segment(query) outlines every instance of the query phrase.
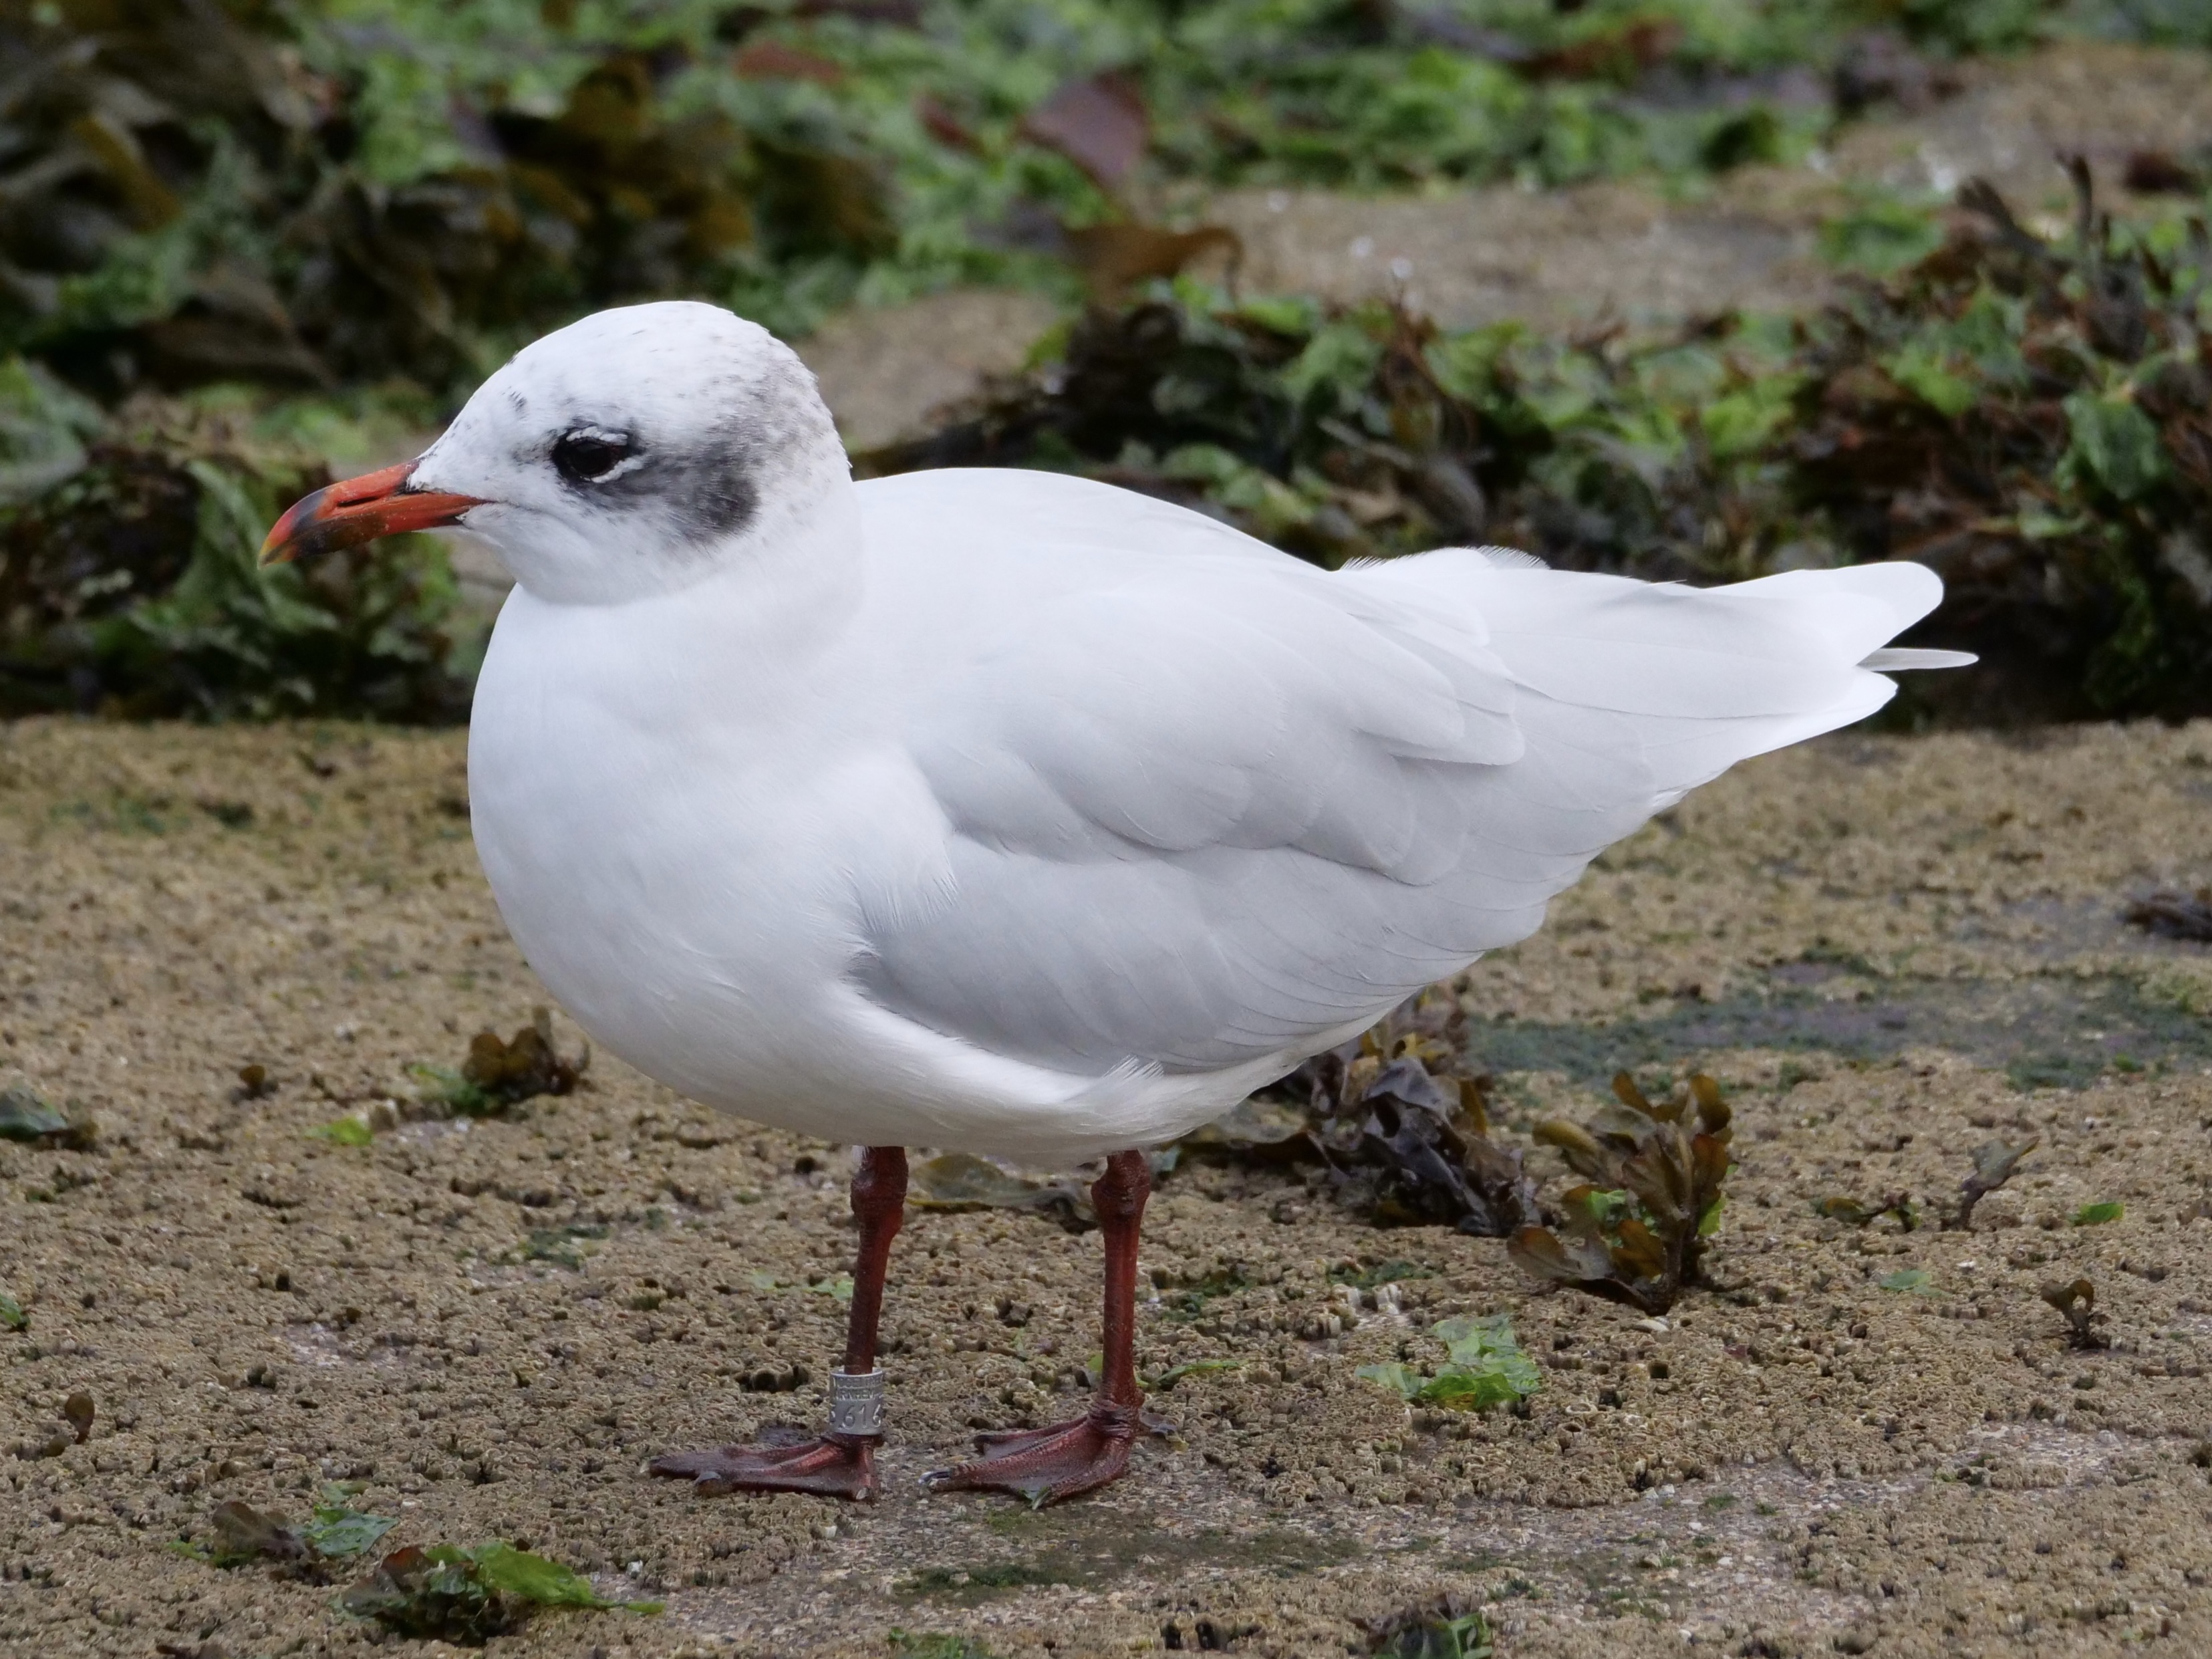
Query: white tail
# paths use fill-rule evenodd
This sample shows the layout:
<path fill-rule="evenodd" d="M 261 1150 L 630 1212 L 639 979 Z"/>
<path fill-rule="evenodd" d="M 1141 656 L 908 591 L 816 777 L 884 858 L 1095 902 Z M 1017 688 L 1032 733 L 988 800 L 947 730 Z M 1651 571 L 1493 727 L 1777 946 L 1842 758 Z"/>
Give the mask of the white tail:
<path fill-rule="evenodd" d="M 1851 723 L 1877 711 L 1896 691 L 1883 671 L 1964 666 L 1975 659 L 1963 653 L 1893 648 L 1887 642 L 1934 610 L 1942 596 L 1941 580 L 1924 567 L 1900 562 L 1787 573 L 1735 585 L 1706 589 L 1552 569 L 1503 549 L 1443 550 L 1376 568 L 1378 573 L 1473 604 L 1489 629 L 1489 644 L 1524 694 L 1628 717 L 1658 780 L 1662 806 L 1739 761 Z"/>

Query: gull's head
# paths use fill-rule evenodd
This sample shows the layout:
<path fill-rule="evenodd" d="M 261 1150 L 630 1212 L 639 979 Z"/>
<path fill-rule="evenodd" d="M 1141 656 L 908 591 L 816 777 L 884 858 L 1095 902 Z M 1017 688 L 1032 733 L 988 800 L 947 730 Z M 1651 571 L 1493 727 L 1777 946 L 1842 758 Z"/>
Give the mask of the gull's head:
<path fill-rule="evenodd" d="M 760 326 L 705 303 L 669 301 L 602 311 L 532 343 L 485 382 L 437 441 L 418 460 L 331 486 L 295 504 L 270 532 L 263 562 L 308 556 L 398 531 L 459 525 L 489 541 L 524 588 L 556 603 L 615 603 L 686 586 L 797 531 L 850 477 L 846 455 L 811 374 L 793 352 Z"/>

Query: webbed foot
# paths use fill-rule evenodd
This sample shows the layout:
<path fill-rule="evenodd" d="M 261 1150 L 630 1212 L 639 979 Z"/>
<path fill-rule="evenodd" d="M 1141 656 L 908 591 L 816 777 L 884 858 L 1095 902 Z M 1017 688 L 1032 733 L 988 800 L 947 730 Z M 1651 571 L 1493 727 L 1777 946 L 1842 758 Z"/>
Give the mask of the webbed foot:
<path fill-rule="evenodd" d="M 655 1475 L 690 1480 L 699 1496 L 716 1496 L 738 1491 L 808 1492 L 860 1502 L 873 1502 L 878 1489 L 873 1462 L 874 1437 L 812 1435 L 800 1429 L 770 1425 L 757 1443 L 704 1450 L 666 1454 L 653 1461 L 648 1468 Z"/>
<path fill-rule="evenodd" d="M 1125 1473 L 1139 1414 L 1121 1407 L 1097 1407 L 1080 1419 L 1031 1431 L 988 1432 L 977 1436 L 978 1449 L 985 1455 L 970 1462 L 923 1475 L 922 1483 L 931 1491 L 985 1490 L 1003 1492 L 1021 1498 L 1037 1509 L 1109 1483 Z"/>

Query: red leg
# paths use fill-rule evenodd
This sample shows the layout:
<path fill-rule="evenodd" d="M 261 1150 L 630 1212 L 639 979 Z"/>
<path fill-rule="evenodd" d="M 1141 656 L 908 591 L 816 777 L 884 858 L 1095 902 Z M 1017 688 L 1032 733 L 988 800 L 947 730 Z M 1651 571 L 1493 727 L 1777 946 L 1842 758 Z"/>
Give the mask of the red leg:
<path fill-rule="evenodd" d="M 839 1401 L 847 1386 L 833 1376 L 832 1428 L 818 1437 L 788 1430 L 768 1430 L 759 1443 L 662 1455 L 649 1465 L 653 1474 L 691 1480 L 699 1494 L 711 1496 L 734 1491 L 795 1491 L 871 1502 L 878 1493 L 872 1453 L 879 1439 L 880 1379 L 857 1390 L 868 1404 L 856 1413 Z M 864 1379 L 874 1372 L 879 1320 L 889 1252 L 902 1222 L 908 1164 L 902 1147 L 867 1147 L 852 1185 L 852 1206 L 860 1228 L 842 1376 Z M 867 1431 L 846 1431 L 838 1422 L 840 1412 L 848 1412 Z"/>
<path fill-rule="evenodd" d="M 1141 1214 L 1150 1190 L 1149 1166 L 1141 1152 L 1113 1154 L 1091 1193 L 1105 1241 L 1103 1374 L 1091 1409 L 1081 1418 L 1035 1431 L 988 1433 L 977 1437 L 981 1459 L 923 1477 L 931 1490 L 994 1490 L 1017 1495 L 1038 1508 L 1109 1483 L 1123 1473 L 1139 1422 L 1142 1398 L 1136 1379 L 1133 1352 L 1135 1282 Z"/>

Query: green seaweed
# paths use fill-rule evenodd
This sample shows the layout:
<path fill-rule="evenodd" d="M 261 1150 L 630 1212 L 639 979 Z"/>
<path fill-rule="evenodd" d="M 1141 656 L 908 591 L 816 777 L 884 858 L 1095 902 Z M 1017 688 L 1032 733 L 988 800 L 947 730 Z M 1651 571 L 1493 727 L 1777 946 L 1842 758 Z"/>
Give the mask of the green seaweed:
<path fill-rule="evenodd" d="M 338 1494 L 326 1490 L 325 1500 L 313 1507 L 310 1519 L 299 1531 L 308 1547 L 326 1560 L 349 1559 L 368 1553 L 398 1523 L 396 1520 L 356 1510 L 338 1499 Z"/>
<path fill-rule="evenodd" d="M 1541 1373 L 1519 1345 L 1507 1315 L 1449 1318 L 1433 1326 L 1429 1334 L 1445 1344 L 1448 1358 L 1433 1374 L 1425 1375 L 1400 1362 L 1361 1366 L 1355 1374 L 1390 1389 L 1408 1401 L 1455 1411 L 1476 1412 L 1529 1398 L 1541 1388 Z"/>
<path fill-rule="evenodd" d="M 1694 191 L 1718 172 L 1807 156 L 1844 124 L 1938 90 L 1945 58 L 2084 34 L 2212 45 L 2198 9 L 2008 0 L 1715 7 L 1700 0 L 1456 7 L 1332 0 L 828 1 L 789 6 L 367 0 L 216 8 L 14 0 L 0 8 L 0 52 L 32 69 L 0 88 L 12 159 L 0 335 L 0 714 L 75 709 L 131 716 L 462 718 L 483 635 L 434 541 L 398 538 L 298 568 L 259 568 L 253 549 L 278 507 L 340 471 L 406 454 L 518 343 L 597 307 L 672 295 L 714 298 L 793 335 L 848 303 L 882 304 L 967 283 L 1018 283 L 1102 306 L 1038 348 L 1032 369 L 925 442 L 861 458 L 873 471 L 970 461 L 1078 470 L 1195 504 L 1322 563 L 1476 540 L 1516 544 L 1565 566 L 1703 581 L 1908 555 L 1941 565 L 1954 595 L 1942 627 L 1986 655 L 1983 670 L 1909 688 L 1892 718 L 2201 713 L 2212 676 L 2212 569 L 2199 533 L 2212 493 L 2212 401 L 2192 344 L 2209 242 L 2185 210 L 2117 227 L 2096 210 L 2085 167 L 2071 234 L 2033 232 L 1978 185 L 1958 224 L 1926 203 L 1863 194 L 1823 234 L 1844 292 L 1804 320 L 1730 317 L 1547 338 L 1514 324 L 1449 332 L 1399 307 L 1212 293 L 1179 275 L 1193 256 L 1237 248 L 1219 226 L 1168 230 L 1146 215 L 1224 186 L 1425 189 L 1643 175 Z M 2075 1085 L 2085 1074 L 2027 1058 L 2024 1086 Z"/>
<path fill-rule="evenodd" d="M 658 1613 L 664 1609 L 659 1602 L 611 1601 L 599 1596 L 586 1578 L 563 1565 L 497 1540 L 475 1547 L 411 1547 L 383 1558 L 368 1576 L 345 1591 L 340 1603 L 348 1613 L 375 1621 L 397 1635 L 416 1639 L 441 1639 L 476 1645 L 514 1628 L 532 1608 L 546 1607 Z"/>
<path fill-rule="evenodd" d="M 1321 185 L 1370 190 L 1510 179 L 1533 185 L 1645 173 L 1690 183 L 1744 164 L 1795 160 L 1926 66 L 1900 41 L 1872 77 L 1859 60 L 1869 11 L 1857 0 L 1745 9 L 1677 0 L 1450 8 L 1318 1 L 978 0 L 742 7 L 693 0 L 632 8 L 498 0 L 459 9 L 421 0 L 284 1 L 235 9 L 16 3 L 0 10 L 6 59 L 37 67 L 0 96 L 15 151 L 9 305 L 0 310 L 0 351 L 27 343 L 82 378 L 184 383 L 246 378 L 296 388 L 372 381 L 402 362 L 440 392 L 479 374 L 521 337 L 599 304 L 675 294 L 709 295 L 802 331 L 830 307 L 978 281 L 1053 283 L 1070 234 L 1133 217 L 1133 204 L 1166 185 Z M 2113 19 L 2052 20 L 2027 0 L 1920 1 L 1878 13 L 1930 54 L 2006 51 L 2048 29 L 2113 32 Z"/>
<path fill-rule="evenodd" d="M 1239 1358 L 1203 1358 L 1176 1364 L 1160 1372 L 1141 1378 L 1142 1386 L 1147 1393 L 1164 1393 L 1170 1391 L 1181 1382 L 1188 1378 L 1212 1375 L 1241 1369 L 1246 1362 Z"/>
<path fill-rule="evenodd" d="M 2098 210 L 2087 163 L 2075 162 L 2076 226 L 2069 236 L 2032 234 L 1986 183 L 1970 181 L 1950 222 L 1921 209 L 1926 250 L 1885 278 L 1860 277 L 1805 319 L 1710 317 L 1678 328 L 1545 337 L 1513 323 L 1453 333 L 1395 303 L 1231 298 L 1187 280 L 1123 307 L 1095 309 L 1049 342 L 1030 366 L 927 434 L 858 458 L 862 471 L 882 474 L 940 465 L 1032 465 L 1082 473 L 1193 505 L 1322 565 L 1477 542 L 1516 547 L 1565 567 L 1707 582 L 1909 556 L 1936 565 L 1950 587 L 1942 638 L 1984 653 L 1975 674 L 1914 684 L 1896 719 L 1941 712 L 2010 720 L 2212 709 L 2212 563 L 2198 530 L 2212 510 L 2212 380 L 2196 356 L 2197 295 L 2212 271 L 2212 236 L 2201 216 L 2123 225 Z M 2018 1056 L 2022 1086 L 2077 1086 L 2087 1074 Z"/>
<path fill-rule="evenodd" d="M 1694 1073 L 1672 1097 L 1654 1103 L 1624 1071 L 1612 1079 L 1616 1101 L 1585 1127 L 1554 1119 L 1536 1125 L 1535 1138 L 1555 1147 L 1583 1182 L 1561 1195 L 1564 1215 L 1557 1227 L 1524 1226 L 1508 1241 L 1509 1255 L 1530 1275 L 1656 1314 L 1665 1313 L 1686 1287 L 1703 1282 L 1705 1243 L 1718 1230 L 1723 1209 L 1723 1184 L 1730 1170 L 1731 1112 L 1712 1078 Z"/>
<path fill-rule="evenodd" d="M 326 1567 L 366 1553 L 398 1524 L 396 1520 L 355 1510 L 344 1500 L 352 1494 L 347 1485 L 328 1485 L 305 1523 L 291 1523 L 238 1499 L 219 1504 L 210 1517 L 216 1540 L 212 1549 L 189 1545 L 182 1551 L 226 1570 L 264 1560 L 277 1562 L 295 1576 L 327 1583 Z"/>
<path fill-rule="evenodd" d="M 26 1085 L 17 1084 L 0 1091 L 0 1139 L 35 1146 L 83 1150 L 92 1146 L 97 1137 L 97 1125 L 81 1108 L 64 1109 L 52 1104 Z"/>
<path fill-rule="evenodd" d="M 574 1060 L 561 1055 L 555 1043 L 550 1009 L 541 1006 L 534 1010 L 532 1023 L 505 1041 L 488 1029 L 471 1038 L 468 1055 L 459 1070 L 422 1062 L 409 1065 L 421 1099 L 453 1115 L 472 1118 L 505 1115 L 520 1103 L 541 1096 L 563 1097 L 581 1086 L 591 1061 L 588 1046 Z"/>
<path fill-rule="evenodd" d="M 1371 1643 L 1369 1651 L 1375 1659 L 1492 1659 L 1497 1650 L 1489 1621 L 1480 1609 L 1469 1607 L 1457 1596 L 1443 1595 L 1427 1605 L 1380 1620 L 1364 1621 Z"/>

